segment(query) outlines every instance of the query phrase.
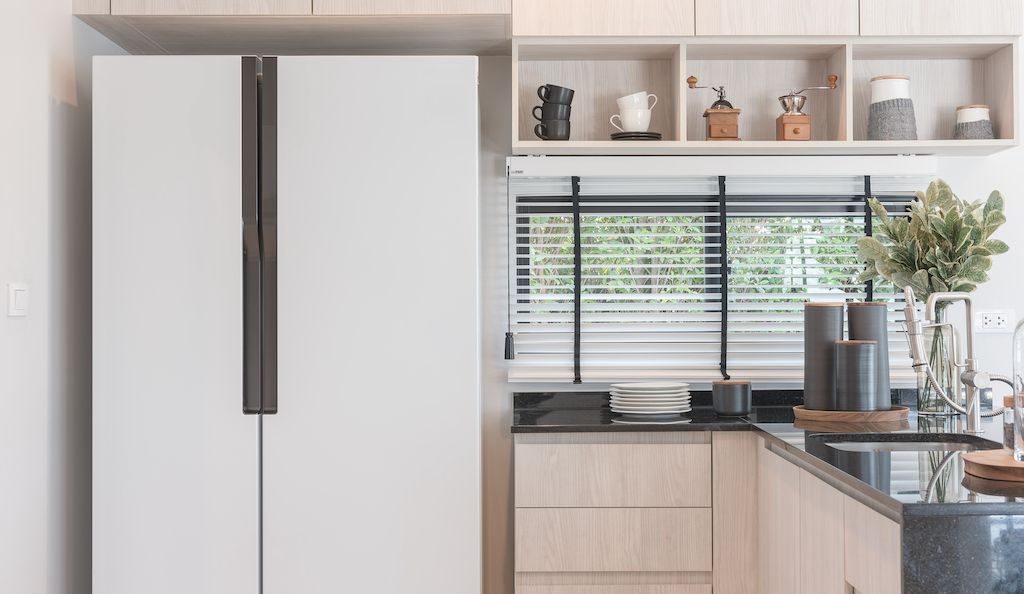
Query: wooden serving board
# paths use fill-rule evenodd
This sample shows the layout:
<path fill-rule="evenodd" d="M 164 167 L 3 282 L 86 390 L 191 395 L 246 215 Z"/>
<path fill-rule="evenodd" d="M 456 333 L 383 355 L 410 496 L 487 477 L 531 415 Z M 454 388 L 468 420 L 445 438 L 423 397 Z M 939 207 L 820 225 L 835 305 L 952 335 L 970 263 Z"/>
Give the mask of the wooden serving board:
<path fill-rule="evenodd" d="M 1024 462 L 1017 462 L 1009 449 L 981 450 L 964 453 L 962 457 L 965 464 L 965 472 L 975 476 L 991 480 L 1002 481 L 1024 482 Z"/>
<path fill-rule="evenodd" d="M 909 408 L 904 406 L 893 406 L 890 410 L 880 411 L 829 411 L 808 409 L 801 405 L 793 407 L 796 418 L 809 421 L 838 422 L 889 422 L 900 421 L 908 418 Z"/>
<path fill-rule="evenodd" d="M 794 422 L 794 427 L 805 431 L 839 433 L 888 433 L 910 429 L 909 420 L 862 422 L 840 421 L 818 421 L 797 418 Z"/>

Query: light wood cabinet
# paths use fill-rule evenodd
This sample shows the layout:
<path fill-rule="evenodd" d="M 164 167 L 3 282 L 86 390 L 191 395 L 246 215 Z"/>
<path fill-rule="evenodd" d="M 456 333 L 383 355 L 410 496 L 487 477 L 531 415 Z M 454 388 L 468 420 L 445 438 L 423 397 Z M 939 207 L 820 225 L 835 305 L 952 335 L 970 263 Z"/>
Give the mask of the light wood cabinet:
<path fill-rule="evenodd" d="M 748 0 L 695 0 L 695 33 L 699 36 L 732 35 L 828 35 L 845 36 L 858 34 L 858 0 L 759 0 L 755 2 Z"/>
<path fill-rule="evenodd" d="M 515 569 L 519 572 L 679 572 L 712 571 L 711 539 L 712 533 L 711 510 L 707 508 L 565 508 L 560 509 L 518 508 L 515 514 Z"/>
<path fill-rule="evenodd" d="M 890 36 L 940 35 L 1020 35 L 1022 31 L 1022 0 L 860 0 L 860 34 L 867 36 L 883 35 Z"/>
<path fill-rule="evenodd" d="M 688 36 L 694 34 L 694 5 L 692 0 L 513 0 L 512 10 L 513 36 L 638 36 L 646 35 L 665 36 Z"/>
<path fill-rule="evenodd" d="M 111 10 L 110 0 L 72 0 L 72 13 L 76 15 L 109 15 Z"/>
<path fill-rule="evenodd" d="M 291 16 L 312 14 L 312 0 L 110 0 L 110 13 L 114 15 L 149 16 Z"/>
<path fill-rule="evenodd" d="M 514 448 L 515 540 L 515 577 L 517 594 L 710 594 L 713 563 L 712 454 L 711 433 L 699 431 L 669 432 L 517 434 Z"/>
<path fill-rule="evenodd" d="M 761 594 L 792 594 L 800 592 L 800 474 L 801 470 L 763 447 L 758 450 L 758 544 L 760 587 Z"/>
<path fill-rule="evenodd" d="M 844 565 L 844 496 L 838 491 L 802 469 L 799 482 L 800 516 L 799 530 L 801 551 L 800 560 L 800 591 L 804 594 L 845 594 Z"/>
<path fill-rule="evenodd" d="M 711 507 L 711 444 L 521 444 L 516 448 L 515 469 L 515 500 L 518 507 Z"/>
<path fill-rule="evenodd" d="M 901 528 L 898 524 L 849 497 L 844 496 L 844 544 L 845 580 L 859 594 L 900 594 L 902 590 Z"/>
<path fill-rule="evenodd" d="M 511 0 L 313 0 L 313 14 L 318 15 L 347 16 L 391 16 L 414 15 L 472 15 L 503 14 L 507 15 L 511 13 Z"/>
<path fill-rule="evenodd" d="M 717 432 L 712 434 L 713 478 L 713 556 L 715 568 L 727 568 L 713 573 L 713 585 L 715 594 L 759 594 L 758 565 L 758 456 L 763 447 L 761 438 L 751 432 Z"/>

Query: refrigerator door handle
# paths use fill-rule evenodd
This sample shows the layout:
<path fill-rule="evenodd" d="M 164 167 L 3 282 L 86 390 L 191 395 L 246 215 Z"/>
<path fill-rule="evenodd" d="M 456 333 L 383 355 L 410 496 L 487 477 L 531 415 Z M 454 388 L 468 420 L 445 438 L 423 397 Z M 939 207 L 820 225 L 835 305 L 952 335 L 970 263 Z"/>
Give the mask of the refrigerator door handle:
<path fill-rule="evenodd" d="M 258 59 L 253 57 L 244 57 L 242 61 L 242 92 L 241 99 L 242 111 L 242 206 L 243 324 L 243 395 L 242 414 L 258 414 L 262 412 L 262 396 L 261 283 L 262 279 L 259 222 L 259 132 Z"/>
<path fill-rule="evenodd" d="M 260 193 L 259 210 L 260 236 L 262 259 L 261 273 L 262 319 L 262 365 L 262 414 L 274 414 L 278 413 L 277 348 L 277 226 L 278 196 L 277 171 L 277 95 L 278 65 L 276 57 L 265 57 L 262 62 L 262 70 L 260 102 Z"/>

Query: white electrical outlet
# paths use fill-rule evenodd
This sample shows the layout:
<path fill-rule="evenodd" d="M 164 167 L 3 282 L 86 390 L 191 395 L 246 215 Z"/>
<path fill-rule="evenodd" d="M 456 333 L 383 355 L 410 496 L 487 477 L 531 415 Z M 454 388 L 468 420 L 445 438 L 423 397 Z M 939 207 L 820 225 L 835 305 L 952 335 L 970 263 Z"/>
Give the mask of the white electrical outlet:
<path fill-rule="evenodd" d="M 985 311 L 979 311 L 976 315 L 975 327 L 976 331 L 983 333 L 1007 333 L 1012 331 L 1016 322 L 1015 313 L 1011 310 L 987 310 Z"/>

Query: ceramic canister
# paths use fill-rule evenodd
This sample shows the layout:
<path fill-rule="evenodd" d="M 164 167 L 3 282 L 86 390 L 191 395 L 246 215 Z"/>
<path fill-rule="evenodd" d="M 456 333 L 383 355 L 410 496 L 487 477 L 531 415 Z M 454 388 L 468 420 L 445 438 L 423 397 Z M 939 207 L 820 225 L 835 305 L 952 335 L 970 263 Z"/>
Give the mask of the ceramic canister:
<path fill-rule="evenodd" d="M 956 111 L 956 122 L 953 135 L 954 139 L 994 139 L 994 133 L 990 117 L 989 105 L 981 104 L 959 106 Z"/>
<path fill-rule="evenodd" d="M 804 313 L 804 407 L 813 410 L 836 410 L 836 395 L 834 349 L 835 342 L 844 339 L 844 327 L 845 304 L 841 302 L 827 303 L 805 303 Z"/>
<path fill-rule="evenodd" d="M 910 77 L 903 75 L 885 75 L 875 77 L 870 80 L 871 102 L 869 109 L 868 140 L 917 140 L 916 121 L 913 104 L 910 94 Z"/>
<path fill-rule="evenodd" d="M 847 340 L 834 342 L 836 406 L 836 410 L 849 411 L 869 411 L 878 409 L 877 383 L 877 361 L 878 343 L 874 341 L 858 340 Z"/>

